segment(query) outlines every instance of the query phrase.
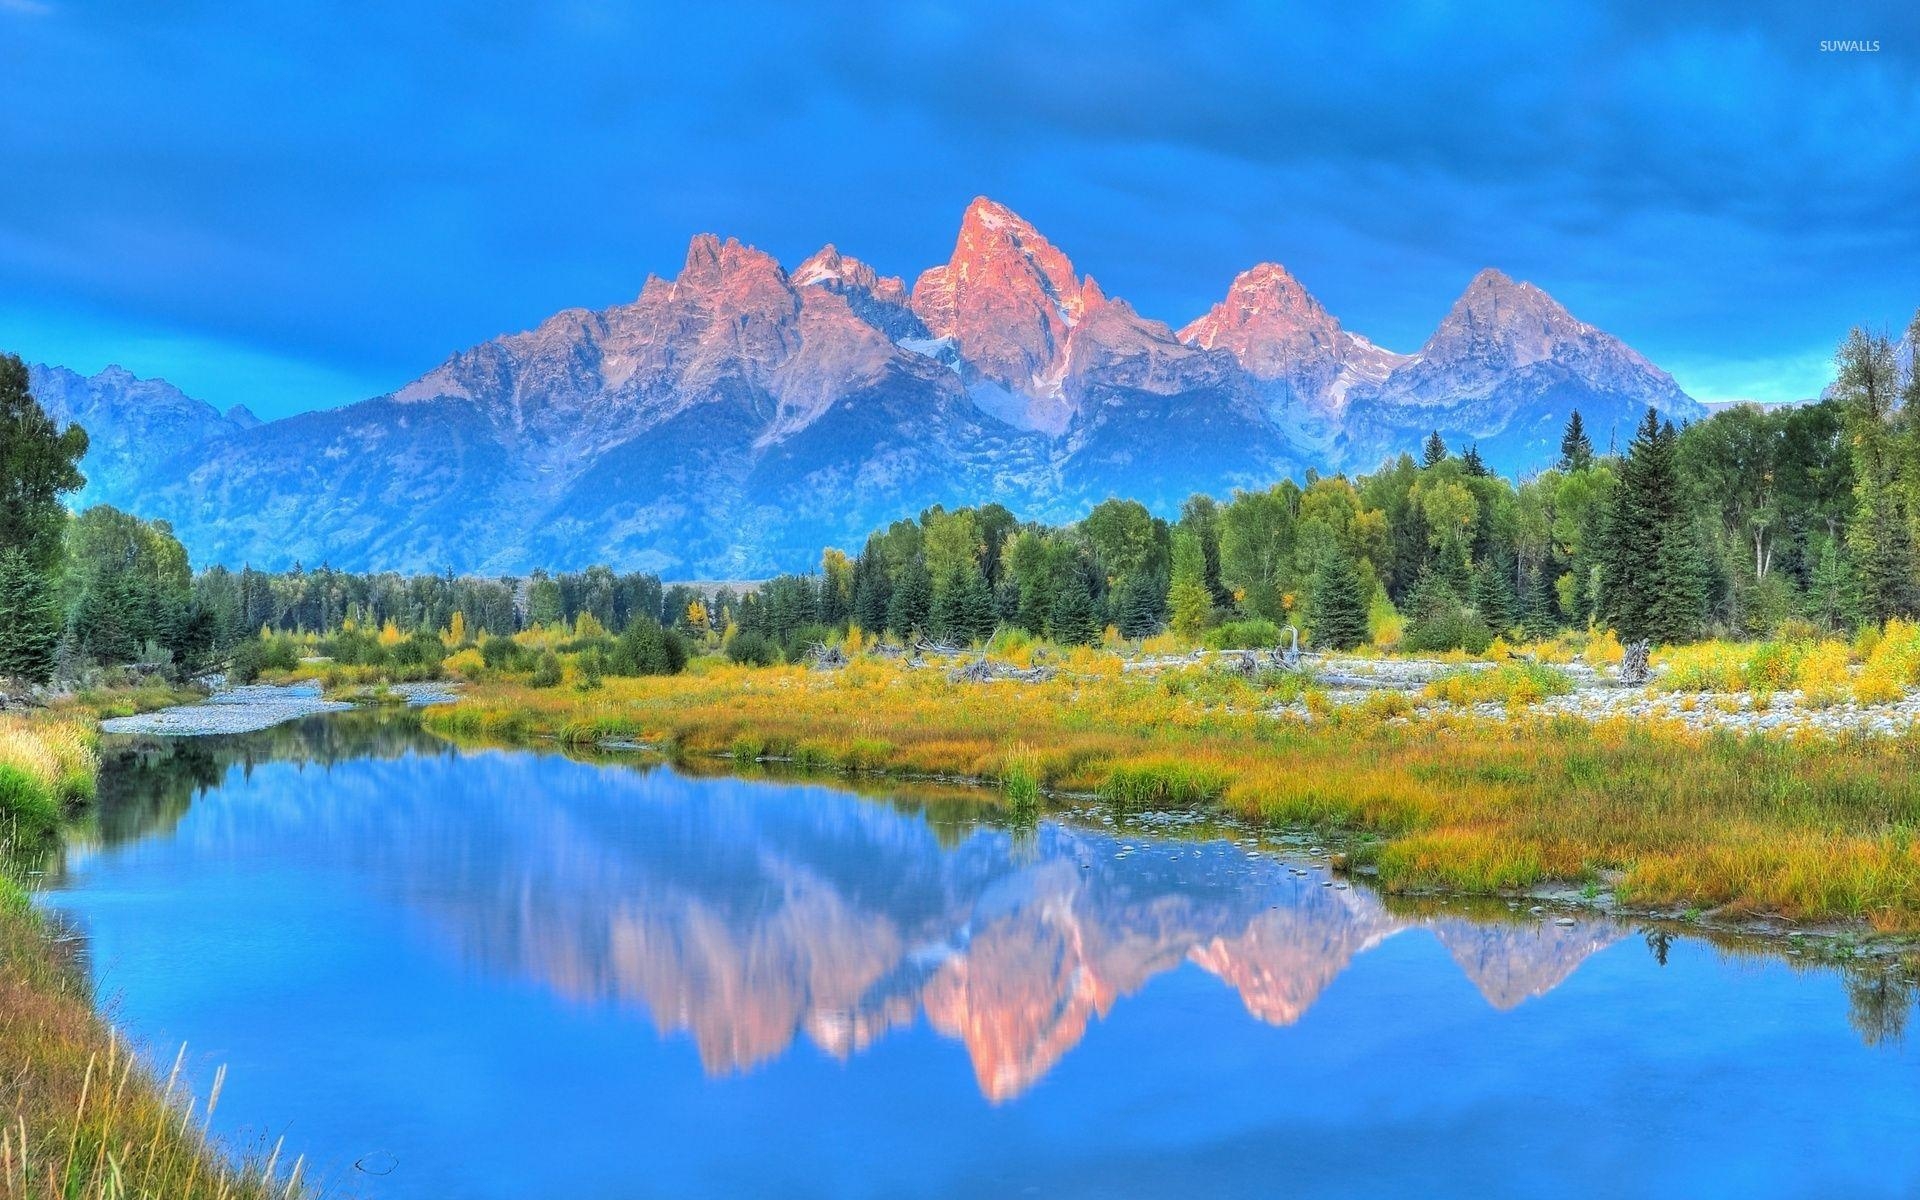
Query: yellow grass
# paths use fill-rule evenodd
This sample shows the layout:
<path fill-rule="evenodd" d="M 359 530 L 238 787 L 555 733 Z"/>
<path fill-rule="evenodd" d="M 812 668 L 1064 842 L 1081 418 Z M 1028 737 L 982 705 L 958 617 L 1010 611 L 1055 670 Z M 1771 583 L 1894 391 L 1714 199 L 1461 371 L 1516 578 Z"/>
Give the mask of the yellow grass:
<path fill-rule="evenodd" d="M 580 743 L 615 737 L 649 742 L 677 755 L 752 753 L 828 767 L 1005 781 L 1015 768 L 1052 790 L 1105 794 L 1123 803 L 1216 803 L 1252 821 L 1373 832 L 1392 839 L 1377 865 L 1387 887 L 1483 891 L 1606 876 L 1629 903 L 1863 920 L 1885 930 L 1920 930 L 1920 743 L 1902 739 L 1742 737 L 1691 731 L 1678 724 L 1517 716 L 1496 722 L 1442 715 L 1406 724 L 1405 697 L 1334 709 L 1314 690 L 1304 696 L 1314 720 L 1269 715 L 1275 697 L 1260 684 L 1197 667 L 1151 675 L 1072 669 L 1042 684 L 949 684 L 943 672 L 863 659 L 839 672 L 707 666 L 679 677 L 612 679 L 589 695 L 495 680 L 474 685 L 460 704 L 428 713 L 429 724 L 448 733 L 516 739 L 547 736 Z M 1076 654 L 1069 667 L 1096 665 Z"/>

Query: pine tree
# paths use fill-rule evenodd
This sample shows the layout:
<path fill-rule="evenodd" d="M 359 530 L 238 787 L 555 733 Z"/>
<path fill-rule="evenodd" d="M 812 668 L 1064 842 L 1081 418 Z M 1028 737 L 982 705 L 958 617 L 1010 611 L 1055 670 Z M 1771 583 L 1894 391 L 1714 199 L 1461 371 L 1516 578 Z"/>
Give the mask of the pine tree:
<path fill-rule="evenodd" d="M 1430 468 L 1438 465 L 1448 458 L 1448 449 L 1439 432 L 1435 429 L 1424 442 L 1421 467 Z"/>
<path fill-rule="evenodd" d="M 1823 544 L 1813 572 L 1808 591 L 1809 614 L 1829 630 L 1841 630 L 1855 617 L 1857 610 L 1853 574 L 1844 558 L 1838 539 L 1826 538 Z"/>
<path fill-rule="evenodd" d="M 1638 428 L 1620 472 L 1600 553 L 1602 611 L 1625 640 L 1687 641 L 1699 636 L 1706 617 L 1707 563 L 1695 529 L 1682 509 L 1676 432 L 1671 422 L 1662 423 L 1651 406 Z"/>
<path fill-rule="evenodd" d="M 975 565 L 964 570 L 955 585 L 956 594 L 953 601 L 953 610 L 957 627 L 964 632 L 965 639 L 970 642 L 985 641 L 993 636 L 998 616 L 993 596 L 983 572 Z"/>
<path fill-rule="evenodd" d="M 876 555 L 869 553 L 861 556 L 856 562 L 854 570 L 855 576 L 851 620 L 865 631 L 877 633 L 886 628 L 888 623 L 888 602 L 891 590 L 884 567 Z"/>
<path fill-rule="evenodd" d="M 1593 446 L 1585 430 L 1581 414 L 1575 409 L 1570 416 L 1563 435 L 1559 465 L 1561 470 L 1570 472 L 1587 469 L 1593 463 Z"/>
<path fill-rule="evenodd" d="M 930 579 L 925 563 L 917 557 L 909 560 L 901 569 L 888 602 L 886 624 L 888 629 L 904 638 L 909 638 L 928 628 L 929 612 L 932 600 Z"/>
<path fill-rule="evenodd" d="M 957 642 L 963 644 L 971 640 L 966 631 L 957 627 L 959 623 L 955 610 L 962 585 L 962 573 L 957 568 L 941 581 L 941 586 L 934 590 L 928 609 L 926 628 L 929 635 L 936 640 Z"/>
<path fill-rule="evenodd" d="M 51 586 L 20 549 L 0 550 L 0 680 L 11 679 L 43 684 L 52 678 L 56 650 L 63 629 Z"/>
<path fill-rule="evenodd" d="M 968 645 L 991 636 L 995 621 L 993 603 L 984 578 L 977 566 L 956 564 L 933 596 L 929 608 L 927 627 L 933 637 Z"/>
<path fill-rule="evenodd" d="M 1625 639 L 1634 640 L 1648 636 L 1648 610 L 1655 585 L 1653 568 L 1669 513 L 1662 508 L 1670 469 L 1657 412 L 1649 406 L 1620 468 L 1619 479 L 1607 516 L 1606 529 L 1599 555 L 1601 574 L 1600 609 Z"/>
<path fill-rule="evenodd" d="M 1167 603 L 1174 631 L 1184 638 L 1196 638 L 1205 630 L 1211 617 L 1213 598 L 1207 586 L 1204 547 L 1199 537 L 1189 530 L 1176 528 L 1172 534 L 1172 574 Z"/>
<path fill-rule="evenodd" d="M 1100 627 L 1092 596 L 1085 581 L 1077 571 L 1058 583 L 1049 615 L 1049 634 L 1054 641 L 1070 645 L 1090 645 L 1099 637 Z"/>
<path fill-rule="evenodd" d="M 1676 643 L 1696 640 L 1702 632 L 1708 609 L 1707 564 L 1698 538 L 1689 524 L 1682 520 L 1674 520 L 1666 528 L 1655 555 L 1652 593 L 1647 602 L 1645 635 L 1660 643 Z"/>
<path fill-rule="evenodd" d="M 1151 579 L 1141 574 L 1132 574 L 1123 579 L 1118 589 L 1115 604 L 1115 623 L 1122 635 L 1128 638 L 1140 638 L 1152 635 L 1159 628 L 1160 618 L 1156 597 L 1157 588 Z"/>
<path fill-rule="evenodd" d="M 1350 650 L 1368 640 L 1368 605 L 1364 585 L 1354 564 L 1345 552 L 1337 548 L 1326 554 L 1315 574 L 1312 601 L 1312 633 L 1317 644 L 1339 650 Z"/>
<path fill-rule="evenodd" d="M 1470 602 L 1483 621 L 1494 631 L 1505 631 L 1515 623 L 1515 600 L 1507 580 L 1507 571 L 1498 563 L 1483 563 L 1474 570 L 1470 590 Z"/>
<path fill-rule="evenodd" d="M 1488 477 L 1491 473 L 1478 450 L 1477 443 L 1469 446 L 1463 457 L 1463 464 L 1466 474 L 1471 477 Z"/>
<path fill-rule="evenodd" d="M 1526 573 L 1526 586 L 1521 605 L 1521 624 L 1526 634 L 1534 639 L 1550 637 L 1560 625 L 1558 602 L 1550 568 L 1543 562 Z"/>

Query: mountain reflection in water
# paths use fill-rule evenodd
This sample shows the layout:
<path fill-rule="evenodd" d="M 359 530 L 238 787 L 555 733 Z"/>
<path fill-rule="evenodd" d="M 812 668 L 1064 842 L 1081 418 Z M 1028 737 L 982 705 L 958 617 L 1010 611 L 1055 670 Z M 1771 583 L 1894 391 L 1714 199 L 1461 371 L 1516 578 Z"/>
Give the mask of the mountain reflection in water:
<path fill-rule="evenodd" d="M 1549 991 L 1624 931 L 1612 921 L 1471 920 L 1457 915 L 1395 915 L 1371 889 L 1329 885 L 1326 870 L 1218 840 L 1166 840 L 1133 830 L 1047 821 L 1023 835 L 983 822 L 965 795 L 880 803 L 825 786 L 689 777 L 663 768 L 609 767 L 525 752 L 486 751 L 482 787 L 470 761 L 405 726 L 327 719 L 284 728 L 276 737 L 181 743 L 125 754 L 109 771 L 99 815 L 101 843 L 118 843 L 182 821 L 194 791 L 269 760 L 327 772 L 322 786 L 227 789 L 173 832 L 196 858 L 269 859 L 291 847 L 392 901 L 428 940 L 478 971 L 530 980 L 569 999 L 642 1011 L 661 1033 L 690 1036 L 709 1074 L 744 1072 L 786 1053 L 800 1036 L 844 1059 L 919 1017 L 966 1048 L 981 1092 L 997 1102 L 1017 1096 L 1045 1076 L 1117 1002 L 1186 962 L 1218 978 L 1256 1019 L 1281 1027 L 1298 1021 L 1355 957 L 1397 934 L 1436 938 L 1490 1006 L 1506 1010 Z M 326 766 L 345 754 L 391 758 L 378 772 Z M 69 858 L 82 871 L 92 850 L 79 848 Z"/>

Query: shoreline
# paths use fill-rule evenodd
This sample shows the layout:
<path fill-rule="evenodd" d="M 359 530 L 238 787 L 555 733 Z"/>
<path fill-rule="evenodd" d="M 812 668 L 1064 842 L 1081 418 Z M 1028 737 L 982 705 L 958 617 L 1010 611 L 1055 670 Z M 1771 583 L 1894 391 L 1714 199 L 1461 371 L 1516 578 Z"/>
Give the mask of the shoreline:
<path fill-rule="evenodd" d="M 351 701 L 326 698 L 319 682 L 297 681 L 284 684 L 250 684 L 222 690 L 195 704 L 175 706 L 100 722 L 102 733 L 126 735 L 189 737 L 253 733 L 290 721 L 326 713 L 348 711 L 361 706 Z M 457 701 L 455 686 L 441 682 L 392 684 L 387 689 L 388 695 L 402 697 L 407 708 L 418 708 Z"/>
<path fill-rule="evenodd" d="M 1369 837 L 1368 857 L 1389 891 L 1525 897 L 1537 888 L 1613 894 L 1620 910 L 1695 918 L 1712 913 L 1791 930 L 1835 923 L 1880 934 L 1920 934 L 1920 848 L 1909 834 L 1920 799 L 1919 751 L 1908 738 L 1702 729 L 1663 717 L 1580 719 L 1526 703 L 1487 714 L 1447 707 L 1416 719 L 1406 693 L 1339 706 L 1302 689 L 1297 677 L 1190 668 L 1154 675 L 1111 668 L 1028 682 L 972 682 L 957 673 L 860 658 L 838 671 L 705 665 L 681 675 L 610 678 L 601 686 L 535 688 L 509 677 L 470 681 L 460 703 L 426 716 L 430 730 L 519 744 L 544 735 L 572 745 L 644 743 L 674 758 L 786 759 L 801 767 L 979 782 L 1028 795 L 1096 794 L 1125 808 L 1217 807 L 1262 828 L 1302 827 Z M 1288 702 L 1305 702 L 1311 720 L 1273 715 Z"/>

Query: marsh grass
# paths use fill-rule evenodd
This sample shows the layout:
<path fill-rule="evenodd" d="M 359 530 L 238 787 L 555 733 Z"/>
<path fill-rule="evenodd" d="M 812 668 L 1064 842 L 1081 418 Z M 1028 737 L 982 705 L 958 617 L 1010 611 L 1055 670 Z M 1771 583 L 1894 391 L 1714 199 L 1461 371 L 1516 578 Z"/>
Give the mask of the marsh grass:
<path fill-rule="evenodd" d="M 306 1196 L 300 1162 L 280 1163 L 277 1150 L 256 1166 L 233 1166 L 213 1145 L 207 1133 L 224 1075 L 218 1075 L 204 1104 L 186 1095 L 180 1075 L 185 1059 L 184 1047 L 166 1081 L 157 1080 L 96 1015 L 73 963 L 60 961 L 39 919 L 15 890 L 0 914 L 0 1058 L 10 1065 L 0 1087 L 5 1096 L 7 1120 L 0 1132 L 0 1196 L 13 1200 L 282 1200 Z"/>
<path fill-rule="evenodd" d="M 0 1065 L 0 1091 L 6 1119 L 0 1125 L 0 1196 L 8 1200 L 262 1200 L 305 1196 L 298 1164 L 281 1164 L 276 1153 L 256 1168 L 234 1167 L 206 1137 L 219 1085 L 203 1106 L 183 1093 L 178 1064 L 166 1082 L 155 1080 L 94 1010 L 83 972 L 54 938 L 9 870 L 0 869 Z M 16 849 L 43 847 L 73 810 L 93 795 L 98 767 L 94 727 L 83 716 L 71 712 L 0 718 L 0 862 L 12 864 Z"/>
<path fill-rule="evenodd" d="M 45 715 L 37 717 L 0 716 L 0 823 L 14 842 L 40 840 L 54 832 L 68 809 L 92 798 L 97 767 L 95 747 L 98 740 L 90 723 L 75 717 Z"/>
<path fill-rule="evenodd" d="M 1573 679 L 1564 671 L 1548 664 L 1508 659 L 1485 669 L 1457 669 L 1438 676 L 1425 686 L 1424 695 L 1430 699 L 1463 706 L 1489 702 L 1499 703 L 1514 708 L 1535 704 L 1548 697 L 1568 694 L 1573 691 Z"/>
<path fill-rule="evenodd" d="M 1002 787 L 1099 794 L 1120 808 L 1218 805 L 1245 819 L 1380 835 L 1379 876 L 1388 888 L 1487 892 L 1617 873 L 1617 892 L 1637 904 L 1857 919 L 1887 930 L 1920 930 L 1920 849 L 1899 831 L 1920 827 L 1920 740 L 1711 734 L 1659 719 L 1589 721 L 1522 710 L 1496 720 L 1449 712 L 1406 723 L 1382 705 L 1330 707 L 1310 688 L 1304 697 L 1312 718 L 1274 717 L 1272 695 L 1258 683 L 1193 666 L 1166 674 L 1081 672 L 1034 684 L 952 684 L 942 672 L 860 660 L 840 672 L 703 665 L 681 676 L 613 679 L 587 695 L 495 680 L 472 685 L 458 704 L 428 711 L 425 723 L 443 732 L 513 740 L 581 734 L 643 742 L 682 756 L 782 757 L 809 767 L 979 779 Z M 1559 686 L 1537 668 L 1515 662 L 1500 688 Z"/>

